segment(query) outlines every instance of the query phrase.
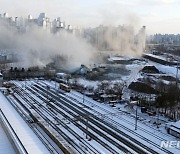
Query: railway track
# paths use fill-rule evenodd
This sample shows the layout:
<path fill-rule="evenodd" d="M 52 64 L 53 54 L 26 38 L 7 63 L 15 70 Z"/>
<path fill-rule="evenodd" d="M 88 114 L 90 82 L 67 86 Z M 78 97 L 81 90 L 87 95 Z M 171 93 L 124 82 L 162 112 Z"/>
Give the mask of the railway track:
<path fill-rule="evenodd" d="M 47 139 L 44 135 L 44 133 L 43 133 L 39 130 L 37 125 L 33 123 L 32 124 L 28 121 L 30 117 L 29 113 L 30 115 L 30 113 L 29 110 L 24 106 L 23 108 L 25 109 L 20 108 L 19 105 L 16 104 L 22 104 L 18 98 L 13 94 L 11 95 L 12 97 L 9 97 L 10 102 L 12 102 L 12 104 L 17 111 L 18 112 L 19 112 L 22 117 L 26 122 L 28 125 L 34 132 L 38 137 L 45 145 L 51 153 L 56 154 L 60 154 L 64 153 L 59 149 L 59 146 L 58 148 L 51 144 L 53 143 L 48 140 L 50 139 Z M 24 110 L 25 112 L 29 112 L 25 114 L 24 114 Z M 13 96 L 14 99 L 12 99 Z M 15 100 L 16 102 L 13 101 Z M 58 149 L 60 150 L 57 150 Z M 59 152 L 60 151 L 62 152 Z"/>
<path fill-rule="evenodd" d="M 126 130 L 137 136 L 147 142 L 158 148 L 159 148 L 159 144 L 157 144 L 139 134 L 128 128 L 123 125 L 112 119 L 107 116 L 103 116 L 103 119 L 109 121 L 111 121 L 115 126 L 115 127 L 117 126 Z M 98 115 L 101 115 L 101 113 L 78 101 L 74 98 L 61 92 L 61 91 L 58 92 L 62 94 L 63 96 L 64 94 L 66 98 L 69 98 L 74 101 L 84 106 L 84 108 L 86 108 L 92 111 Z M 167 140 L 163 138 L 143 128 L 139 126 L 138 125 L 138 129 L 150 135 L 159 140 L 159 142 Z M 94 107 L 94 106 L 97 107 L 103 111 L 106 112 L 107 115 L 112 115 L 113 113 L 105 109 L 90 101 L 84 98 L 85 99 L 83 100 L 87 102 Z M 125 119 L 118 115 L 115 116 L 119 119 L 120 119 L 125 122 L 132 126 L 136 125 L 135 124 L 129 121 L 126 120 L 128 119 Z M 79 98 L 83 99 L 82 97 L 73 93 L 70 94 L 73 95 L 77 97 L 78 98 Z M 169 136 L 166 134 L 161 132 L 162 136 Z M 43 84 L 39 84 L 43 86 L 47 84 L 43 82 Z M 120 111 L 120 114 L 126 114 L 122 111 Z M 128 115 L 132 118 L 136 118 L 135 117 Z M 155 128 L 150 127 L 151 129 L 155 129 L 156 130 Z M 165 150 L 167 152 L 168 152 L 167 149 L 162 149 Z M 55 89 L 51 88 L 55 91 L 57 90 Z M 170 151 L 169 152 L 170 154 Z"/>
<path fill-rule="evenodd" d="M 109 146 L 109 145 L 102 141 L 94 135 L 94 134 L 87 131 L 86 128 L 83 127 L 73 120 L 72 118 L 67 116 L 67 114 L 72 113 L 70 114 L 74 116 L 73 117 L 77 118 L 77 115 L 71 112 L 62 106 L 60 106 L 60 105 L 56 103 L 57 104 L 53 105 L 49 103 L 48 104 L 48 105 L 62 115 L 67 118 L 68 117 L 68 120 L 71 122 L 85 133 L 89 135 L 93 139 L 103 146 L 112 153 L 117 153 L 114 149 Z M 58 106 L 65 111 L 67 112 L 65 113 L 64 113 L 61 111 L 57 109 L 57 105 Z M 38 94 L 42 94 L 42 95 L 45 93 L 38 92 Z M 127 153 L 128 151 L 129 150 L 125 150 L 123 151 Z M 84 122 L 84 125 L 86 125 L 86 122 Z M 113 143 L 112 139 L 111 142 L 112 143 Z M 82 123 L 82 120 L 81 121 Z M 119 146 L 120 148 L 120 145 Z"/>
<path fill-rule="evenodd" d="M 87 151 L 87 148 L 89 148 L 89 146 L 87 145 L 87 143 L 85 144 L 82 142 L 82 138 L 80 138 L 80 136 L 77 137 L 77 132 L 75 136 L 77 137 L 77 139 L 79 139 L 82 142 L 83 145 L 85 145 Z M 92 145 L 90 149 L 92 153 L 93 152 L 93 153 L 101 153 L 92 147 Z M 112 153 L 117 153 L 110 147 L 109 148 L 111 148 L 111 151 Z M 67 125 L 62 125 L 69 130 L 70 128 L 67 127 Z M 26 95 L 30 95 L 29 94 L 25 92 L 24 94 Z M 31 99 L 33 100 L 33 105 L 35 101 L 37 103 L 35 100 L 33 100 L 34 98 Z M 108 145 L 105 144 L 105 145 L 103 144 L 103 145 L 108 147 Z M 58 121 L 60 121 L 60 119 L 58 119 Z M 21 94 L 22 94 L 22 91 L 21 91 Z M 31 96 L 28 96 L 28 97 L 31 97 Z M 71 130 L 71 133 L 72 133 L 72 130 Z M 27 101 L 27 99 L 25 99 Z M 74 134 L 75 132 L 73 132 Z M 46 110 L 47 113 L 47 110 Z M 16 91 L 18 93 L 18 92 Z M 32 102 L 31 102 L 32 103 Z M 33 107 L 34 108 L 34 107 Z M 36 111 L 37 111 L 37 110 Z M 48 111 L 49 112 L 49 111 Z M 42 114 L 41 114 L 42 115 Z M 57 120 L 57 119 L 56 119 Z M 62 122 L 62 121 L 61 121 Z M 62 124 L 62 123 L 61 123 Z M 84 152 L 85 152 L 85 151 Z"/>
<path fill-rule="evenodd" d="M 47 101 L 41 96 L 37 95 L 37 93 L 31 89 L 30 88 L 26 88 L 30 91 L 35 95 L 45 102 L 47 103 L 47 105 L 51 107 L 51 114 L 53 112 L 55 118 L 56 121 L 62 126 L 66 129 L 78 139 L 86 148 L 86 150 L 88 149 L 92 152 L 96 154 L 97 153 L 101 153 L 97 150 L 85 140 L 80 136 L 72 129 L 67 125 L 59 118 L 58 118 L 57 114 L 61 111 L 55 109 L 57 108 L 56 107 Z M 62 112 L 61 113 L 61 115 L 70 121 L 74 123 L 73 119 L 69 117 L 68 119 L 67 115 Z M 52 110 L 52 109 L 56 111 L 57 111 L 58 112 L 54 112 Z M 108 145 L 103 144 L 103 145 L 108 147 Z M 114 152 L 112 148 L 111 151 L 112 152 Z"/>
<path fill-rule="evenodd" d="M 66 107 L 71 109 L 83 117 L 86 117 L 86 119 L 94 124 L 100 128 L 105 132 L 109 134 L 115 138 L 116 139 L 120 141 L 127 146 L 131 148 L 138 153 L 144 153 L 144 150 L 141 149 L 134 145 L 129 141 L 126 140 L 117 134 L 118 133 L 137 144 L 140 148 L 140 145 L 144 149 L 152 153 L 158 153 L 156 152 L 148 147 L 147 147 L 141 143 L 137 141 L 133 138 L 122 132 L 116 128 L 111 126 L 112 125 L 95 116 L 83 109 L 79 109 L 79 106 L 63 97 L 57 94 L 55 96 L 54 92 L 49 92 L 52 90 L 48 91 L 49 95 L 50 96 L 55 99 L 62 103 L 63 101 L 63 103 Z M 43 88 L 37 85 L 36 86 L 36 87 L 45 93 L 46 91 L 47 93 L 46 89 Z M 101 123 L 102 123 L 106 125 L 106 127 L 104 127 Z M 118 132 L 117 133 L 113 132 L 112 129 L 114 130 Z M 73 106 L 71 105 L 72 103 L 73 105 Z M 79 111 L 82 110 L 84 111 Z M 89 116 L 86 115 L 88 114 Z M 102 122 L 100 123 L 98 122 Z M 109 129 L 110 127 L 111 129 Z"/>
<path fill-rule="evenodd" d="M 85 101 L 94 107 L 96 107 L 105 112 L 106 112 L 107 116 L 108 115 L 114 114 L 113 113 L 106 109 L 99 106 L 91 101 L 87 100 L 84 96 L 84 102 Z M 152 133 L 149 131 L 145 129 L 140 126 L 138 126 L 138 129 L 156 138 L 157 139 L 158 139 L 161 141 L 167 140 L 157 135 Z M 86 105 L 81 103 L 81 102 L 78 101 L 78 103 L 82 105 L 86 108 L 91 110 L 95 113 L 99 115 L 101 115 L 101 113 Z M 120 116 L 116 115 L 116 117 L 129 124 L 132 126 L 135 126 L 135 124 L 129 121 L 126 120 L 128 119 L 125 119 Z M 119 126 L 124 126 L 122 125 L 110 118 L 106 116 L 105 118 L 108 120 L 111 120 L 113 123 L 118 125 Z M 77 102 L 77 100 L 70 96 L 63 93 L 59 90 L 59 94 L 60 92 L 61 94 L 66 96 L 66 98 L 68 97 L 73 100 Z M 75 96 L 75 97 L 83 99 L 83 97 L 80 96 L 73 93 L 70 94 Z M 45 85 L 46 86 L 48 85 L 42 81 L 43 82 L 39 84 L 43 86 Z M 130 116 L 129 117 L 134 119 L 135 117 L 131 115 L 127 115 L 127 113 L 126 116 Z M 166 134 L 161 132 L 162 136 L 170 136 Z M 152 129 L 157 130 L 154 127 L 146 126 L 149 127 Z M 123 111 L 120 111 L 120 114 L 125 114 Z M 55 89 L 51 88 L 55 91 L 57 91 L 57 89 Z M 117 112 L 116 110 L 115 112 Z"/>
<path fill-rule="evenodd" d="M 110 132 L 110 135 L 114 137 L 117 140 L 125 143 L 122 143 L 126 145 L 138 153 L 145 153 L 145 151 L 149 152 L 150 153 L 157 153 L 157 152 L 149 148 L 138 142 L 137 143 L 135 139 L 129 139 L 130 136 L 127 135 L 120 131 L 116 126 L 122 127 L 122 128 L 128 130 L 126 131 L 130 131 L 124 126 L 115 121 L 112 121 L 112 119 L 105 116 L 105 120 L 93 115 L 92 113 L 84 109 L 85 108 L 91 110 L 98 115 L 101 112 L 96 111 L 88 106 L 84 104 L 83 104 L 72 97 L 68 96 L 63 93 L 61 95 L 56 91 L 51 89 L 47 90 L 45 86 L 40 83 L 37 85 L 28 86 L 31 87 L 26 89 L 28 90 L 39 98 L 44 101 L 48 94 L 49 98 L 49 102 L 51 100 L 56 100 L 56 103 L 49 105 L 55 111 L 57 111 L 52 114 L 59 112 L 61 113 L 61 115 L 65 116 L 65 113 L 61 112 L 57 107 L 57 106 L 64 109 L 67 113 L 72 113 L 70 114 L 74 117 L 77 115 L 73 113 L 79 113 L 80 117 L 84 117 L 86 118 L 82 119 L 78 117 L 75 118 L 79 121 L 85 126 L 87 125 L 89 129 L 90 129 L 102 136 L 104 136 L 98 130 L 94 129 L 93 125 L 94 125 L 102 129 L 104 134 Z M 83 131 L 93 138 L 93 134 L 89 132 L 83 127 L 77 123 L 72 120 L 68 120 L 71 122 Z M 128 144 L 128 142 L 126 141 L 121 141 L 123 138 L 120 139 L 121 136 L 126 137 L 127 139 L 132 141 L 138 145 L 138 147 L 132 144 Z M 112 112 L 98 106 L 98 108 L 102 108 L 101 109 L 108 114 L 112 114 Z M 60 123 L 64 122 L 60 119 L 55 117 L 55 120 L 60 122 Z M 167 153 L 171 153 L 171 152 L 165 149 L 159 149 Z M 87 100 L 84 100 L 94 106 L 95 104 Z M 77 103 L 85 107 L 83 108 L 79 108 L 81 107 L 77 105 Z M 63 125 L 64 128 L 69 129 L 67 125 Z M 113 140 L 110 138 L 108 139 L 112 144 Z M 161 140 L 164 138 L 158 138 L 158 136 L 157 135 L 157 139 Z M 122 135 L 120 136 L 115 133 L 117 132 Z M 153 147 L 158 145 L 153 144 L 154 142 L 152 143 Z M 149 134 L 150 135 L 149 132 L 145 130 L 145 132 Z M 144 139 L 145 141 L 150 143 L 148 140 Z M 83 98 L 77 95 L 76 95 L 76 97 Z M 115 146 L 119 148 L 119 145 L 118 144 Z M 130 121 L 129 124 L 134 125 Z M 18 88 L 20 88 L 20 85 L 17 85 Z M 88 124 L 86 120 L 90 122 Z M 111 121 L 111 125 L 109 122 L 107 121 Z M 120 117 L 123 121 L 125 120 Z M 73 133 L 70 129 L 71 133 Z M 143 147 L 142 149 L 139 147 Z M 159 148 L 159 144 L 158 147 L 156 148 Z M 69 109 L 70 107 L 71 111 Z M 32 96 L 27 96 L 30 97 Z M 118 117 L 120 116 L 115 116 Z M 142 130 L 143 132 L 143 127 Z M 116 130 L 114 131 L 111 130 Z M 123 151 L 126 152 L 128 151 Z"/>
<path fill-rule="evenodd" d="M 164 148 L 162 148 L 157 144 L 146 138 L 132 130 L 117 122 L 110 118 L 109 119 L 106 115 L 105 119 L 108 121 L 110 121 L 115 125 L 115 129 L 117 125 L 118 126 L 137 136 L 145 141 L 150 144 L 163 151 L 166 153 L 171 153 L 171 152 Z M 148 134 L 153 136 L 160 140 L 160 141 L 164 141 L 165 139 L 162 138 L 157 136 L 158 135 L 154 135 L 154 134 L 144 130 L 143 128 L 144 132 L 148 133 Z M 91 109 L 93 108 L 88 108 L 90 107 L 86 105 L 81 103 L 81 102 L 78 101 L 73 98 L 70 97 L 70 99 L 71 99 L 79 104 L 83 105 L 84 107 L 85 108 L 93 110 Z M 66 95 L 64 99 L 67 99 L 68 96 Z M 98 111 L 95 111 L 95 113 L 100 114 Z M 108 111 L 108 114 L 109 112 L 111 115 L 111 112 Z M 104 112 L 105 110 L 107 113 L 107 109 L 106 111 L 104 108 Z M 87 109 L 86 112 L 88 112 Z M 43 86 L 42 84 L 41 86 Z M 100 120 L 102 120 L 101 118 Z M 142 129 L 141 127 L 140 129 Z M 98 120 L 99 122 L 99 119 Z"/>
<path fill-rule="evenodd" d="M 82 154 L 86 152 L 84 151 L 68 136 L 61 131 L 57 126 L 53 125 L 51 119 L 48 118 L 39 108 L 35 107 L 32 103 L 32 101 L 31 102 L 28 98 L 32 96 L 28 95 L 28 93 L 23 94 L 25 93 L 21 90 L 15 90 L 16 93 L 19 94 L 20 97 L 27 103 L 32 106 L 32 107 L 42 118 L 46 122 L 64 138 L 74 149 L 77 149 L 75 150 L 79 153 L 83 153 Z M 33 103 L 37 103 L 39 102 L 35 101 Z"/>
<path fill-rule="evenodd" d="M 149 131 L 145 129 L 140 126 L 138 126 L 138 129 L 152 136 L 161 141 L 164 141 L 165 139 L 157 135 L 152 133 Z M 86 99 L 85 100 L 85 101 L 92 105 L 97 107 L 103 111 L 106 112 L 107 115 L 112 115 L 113 113 L 101 107 L 90 101 Z M 125 126 L 124 126 L 110 118 L 106 116 L 104 116 L 104 120 L 105 119 L 109 120 L 107 121 L 111 120 L 111 122 L 118 126 L 123 127 L 121 128 L 125 128 Z M 125 122 L 131 125 L 131 126 L 135 126 L 135 124 L 129 121 L 128 121 L 117 114 L 115 117 L 118 117 L 116 118 L 120 119 Z M 89 109 L 91 110 L 98 115 L 101 115 L 101 113 L 91 108 Z M 78 95 L 71 93 L 71 95 L 73 95 L 79 98 L 84 99 Z M 71 99 L 73 99 L 74 101 L 78 101 L 77 100 L 70 96 L 65 95 Z M 122 111 L 120 111 L 119 114 L 126 114 Z M 89 108 L 90 107 L 84 104 L 85 108 Z M 162 132 L 163 137 L 165 134 L 167 137 L 167 134 L 163 133 Z M 130 116 L 133 118 L 135 117 Z M 150 127 L 151 129 L 153 128 L 151 127 Z"/>

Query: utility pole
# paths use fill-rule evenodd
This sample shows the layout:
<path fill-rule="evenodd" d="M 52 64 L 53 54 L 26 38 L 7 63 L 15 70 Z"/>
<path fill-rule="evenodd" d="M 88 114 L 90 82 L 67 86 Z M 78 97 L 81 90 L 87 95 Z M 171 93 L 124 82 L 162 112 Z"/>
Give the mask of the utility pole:
<path fill-rule="evenodd" d="M 178 64 L 179 65 L 177 61 L 177 65 L 176 78 L 176 86 L 178 89 L 178 66 L 179 68 Z"/>
<path fill-rule="evenodd" d="M 47 86 L 47 101 L 49 100 L 49 96 L 48 93 L 50 88 L 51 87 Z"/>
<path fill-rule="evenodd" d="M 159 109 L 158 107 L 158 111 L 157 120 L 157 128 L 159 128 Z"/>
<path fill-rule="evenodd" d="M 86 86 L 83 86 L 82 90 L 83 88 L 83 103 L 84 105 L 85 97 L 84 99 L 85 91 Z M 83 81 L 85 82 L 84 78 Z"/>
<path fill-rule="evenodd" d="M 137 130 L 137 104 L 136 106 L 136 111 L 135 124 L 135 130 Z"/>
<path fill-rule="evenodd" d="M 88 119 L 86 119 L 86 139 L 88 139 L 88 133 L 87 135 L 88 129 Z"/>
<path fill-rule="evenodd" d="M 82 99 L 84 105 L 84 88 L 82 88 L 82 89 L 83 101 Z"/>
<path fill-rule="evenodd" d="M 180 64 L 177 60 L 177 64 L 176 77 L 176 88 L 177 92 L 179 88 L 178 85 L 178 79 L 179 81 L 178 76 L 179 63 Z M 179 113 L 179 109 L 180 105 L 178 101 L 178 96 L 176 100 L 178 109 L 177 113 L 178 111 Z"/>

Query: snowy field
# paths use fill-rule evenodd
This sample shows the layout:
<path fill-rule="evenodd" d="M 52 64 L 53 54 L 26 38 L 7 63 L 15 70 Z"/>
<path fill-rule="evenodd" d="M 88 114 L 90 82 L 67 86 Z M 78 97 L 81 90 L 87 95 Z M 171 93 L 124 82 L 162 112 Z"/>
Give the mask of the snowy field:
<path fill-rule="evenodd" d="M 64 144 L 69 145 L 70 149 L 79 153 L 84 153 L 85 151 L 88 153 L 125 153 L 129 151 L 133 153 L 138 153 L 143 151 L 146 153 L 151 153 L 155 152 L 160 153 L 180 153 L 179 149 L 173 148 L 166 149 L 160 147 L 161 141 L 179 140 L 178 139 L 166 133 L 164 126 L 167 121 L 164 117 L 160 117 L 164 123 L 158 128 L 149 121 L 156 121 L 158 117 L 149 117 L 148 115 L 140 113 L 140 109 L 138 109 L 138 121 L 137 130 L 135 130 L 135 114 L 134 110 L 130 110 L 127 106 L 119 104 L 114 109 L 107 104 L 97 102 L 73 90 L 69 93 L 63 91 L 59 89 L 58 84 L 52 81 L 40 80 L 28 80 L 26 81 L 10 81 L 15 84 L 15 88 L 12 88 L 13 93 L 7 97 L 14 97 L 14 102 L 18 103 L 18 100 L 28 108 L 31 113 L 38 118 L 40 122 L 44 124 L 51 132 L 54 136 L 58 135 L 61 141 L 63 140 Z M 135 80 L 138 72 L 134 72 L 134 76 L 131 80 Z"/>

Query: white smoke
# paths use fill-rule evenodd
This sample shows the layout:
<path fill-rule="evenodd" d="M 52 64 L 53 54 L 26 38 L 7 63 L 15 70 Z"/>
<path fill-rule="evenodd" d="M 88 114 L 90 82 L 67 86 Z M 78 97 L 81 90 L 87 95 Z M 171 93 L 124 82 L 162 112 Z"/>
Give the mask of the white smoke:
<path fill-rule="evenodd" d="M 89 44 L 84 40 L 76 37 L 72 34 L 65 31 L 66 30 L 61 30 L 58 34 L 54 34 L 36 26 L 33 26 L 27 29 L 25 33 L 19 33 L 15 27 L 13 26 L 7 25 L 7 23 L 3 24 L 1 24 L 0 29 L 0 48 L 3 49 L 13 50 L 18 56 L 18 58 L 21 62 L 20 66 L 25 67 L 40 66 L 44 66 L 51 62 L 56 56 L 65 56 L 67 61 L 65 66 L 61 66 L 59 67 L 70 68 L 75 67 L 80 65 L 83 64 L 87 65 L 92 64 L 94 59 L 95 49 Z"/>
<path fill-rule="evenodd" d="M 62 65 L 57 67 L 59 67 L 68 69 L 76 67 L 82 65 L 80 64 L 88 65 L 96 63 L 99 59 L 97 51 L 93 45 L 101 49 L 105 48 L 110 50 L 117 51 L 122 55 L 137 56 L 141 56 L 144 50 L 145 46 L 145 28 L 142 28 L 136 36 L 133 26 L 121 26 L 117 27 L 111 26 L 101 26 L 95 29 L 95 34 L 94 32 L 90 33 L 90 37 L 98 39 L 95 41 L 97 44 L 90 45 L 86 40 L 80 37 L 77 37 L 71 33 L 65 30 L 61 29 L 58 33 L 54 34 L 49 31 L 35 25 L 30 25 L 25 27 L 25 29 L 18 30 L 16 26 L 10 22 L 10 23 L 2 18 L 0 21 L 0 49 L 7 50 L 13 50 L 15 54 L 17 54 L 20 62 L 19 66 L 24 67 L 41 66 L 45 66 L 53 61 L 57 56 L 63 57 L 58 63 Z M 136 21 L 131 20 L 134 24 Z M 25 30 L 27 32 L 20 32 Z"/>
<path fill-rule="evenodd" d="M 135 33 L 134 28 L 133 26 L 117 26 L 119 27 L 111 26 L 102 26 L 102 25 L 95 29 L 97 36 L 95 43 L 96 41 L 97 43 L 97 48 L 100 50 L 115 51 L 122 55 L 127 56 L 133 56 L 137 57 L 142 55 L 144 50 L 145 50 L 145 43 L 146 37 L 145 30 L 145 26 L 141 28 L 138 32 L 139 33 Z M 90 36 L 92 36 L 91 33 Z"/>

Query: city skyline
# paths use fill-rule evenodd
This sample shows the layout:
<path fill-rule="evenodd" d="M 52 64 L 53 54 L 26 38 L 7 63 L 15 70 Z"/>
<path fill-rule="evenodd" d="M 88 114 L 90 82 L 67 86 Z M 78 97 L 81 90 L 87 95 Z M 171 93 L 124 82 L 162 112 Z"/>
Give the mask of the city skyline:
<path fill-rule="evenodd" d="M 59 16 L 70 24 L 79 27 L 95 27 L 101 24 L 108 25 L 116 25 L 131 24 L 138 28 L 146 24 L 148 34 L 161 33 L 172 33 L 176 34 L 179 33 L 180 20 L 179 9 L 178 5 L 180 2 L 177 0 L 143 0 L 145 1 L 137 0 L 128 1 L 118 0 L 100 0 L 96 1 L 92 0 L 93 1 L 73 0 L 65 0 L 67 1 L 59 0 L 46 0 L 46 2 L 40 0 L 37 2 L 34 0 L 28 1 L 30 0 L 18 0 L 14 5 L 12 0 L 2 0 L 0 3 L 1 12 L 8 12 L 12 16 L 20 16 L 25 17 L 29 14 L 32 14 L 33 17 L 37 17 L 40 12 L 46 12 L 48 17 L 53 18 Z"/>

